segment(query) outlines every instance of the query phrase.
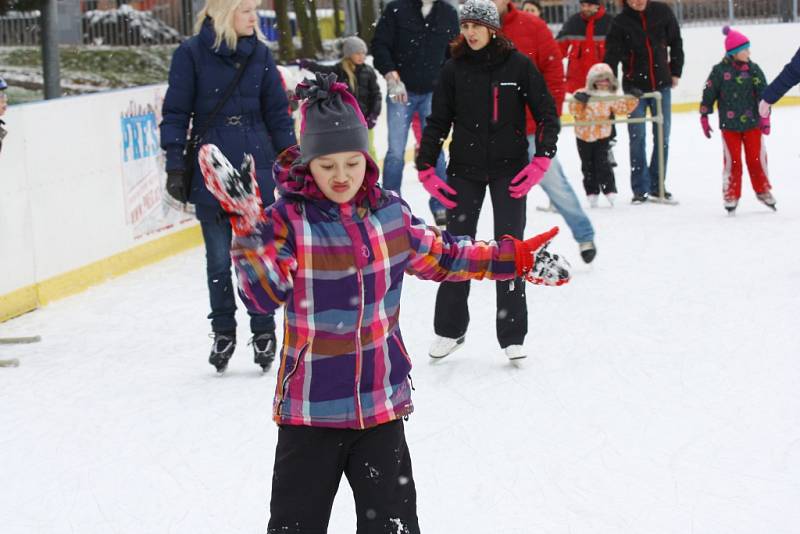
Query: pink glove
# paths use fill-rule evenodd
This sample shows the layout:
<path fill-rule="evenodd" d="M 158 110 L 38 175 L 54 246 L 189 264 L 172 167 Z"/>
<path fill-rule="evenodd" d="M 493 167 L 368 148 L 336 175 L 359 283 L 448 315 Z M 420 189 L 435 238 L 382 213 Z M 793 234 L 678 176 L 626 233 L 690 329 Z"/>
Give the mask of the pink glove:
<path fill-rule="evenodd" d="M 771 123 L 770 118 L 771 117 L 767 116 L 765 117 L 761 117 L 759 123 L 761 131 L 764 135 L 769 135 L 771 130 Z"/>
<path fill-rule="evenodd" d="M 445 182 L 437 176 L 433 167 L 429 167 L 426 169 L 418 171 L 418 177 L 426 191 L 448 209 L 452 209 L 458 206 L 456 202 L 445 197 L 443 191 L 453 196 L 457 196 L 457 192 Z"/>
<path fill-rule="evenodd" d="M 712 129 L 709 123 L 708 115 L 701 115 L 700 122 L 705 136 L 710 139 L 711 137 Z"/>
<path fill-rule="evenodd" d="M 770 115 L 771 111 L 771 105 L 762 99 L 759 103 L 758 110 L 761 117 L 767 117 Z"/>
<path fill-rule="evenodd" d="M 537 156 L 521 171 L 512 179 L 509 188 L 511 198 L 518 199 L 524 197 L 530 190 L 534 186 L 540 182 L 544 176 L 550 165 L 552 159 L 541 156 Z"/>

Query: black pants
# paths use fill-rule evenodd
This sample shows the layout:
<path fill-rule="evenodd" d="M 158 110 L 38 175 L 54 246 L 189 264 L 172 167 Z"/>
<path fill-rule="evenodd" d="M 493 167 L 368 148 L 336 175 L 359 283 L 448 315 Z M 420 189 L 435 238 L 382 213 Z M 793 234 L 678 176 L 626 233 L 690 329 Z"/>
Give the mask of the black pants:
<path fill-rule="evenodd" d="M 492 202 L 494 219 L 494 239 L 507 234 L 522 240 L 526 222 L 526 198 L 512 199 L 508 190 L 511 178 L 493 180 L 489 183 L 466 180 L 450 175 L 447 182 L 458 192 L 456 209 L 448 210 L 447 231 L 454 235 L 476 236 L 478 220 L 488 186 Z M 524 282 L 519 278 L 512 283 L 508 281 L 496 281 L 496 304 L 497 308 L 496 323 L 497 338 L 502 348 L 512 345 L 522 345 L 527 333 L 527 309 Z M 436 335 L 457 339 L 465 334 L 470 320 L 468 305 L 470 282 L 442 282 L 438 290 L 435 309 L 434 328 Z"/>
<path fill-rule="evenodd" d="M 577 145 L 582 164 L 583 182 L 584 188 L 587 195 L 593 194 L 596 195 L 601 193 L 605 194 L 617 192 L 614 173 L 609 161 L 608 155 L 610 138 L 606 138 L 591 142 L 587 142 L 577 139 Z"/>
<path fill-rule="evenodd" d="M 343 472 L 346 476 L 353 491 L 357 516 L 357 534 L 420 534 L 416 512 L 416 495 L 409 453 L 405 438 L 403 420 L 396 420 L 364 430 L 335 429 L 285 425 L 280 427 L 274 465 L 268 534 L 326 534 L 333 503 Z"/>

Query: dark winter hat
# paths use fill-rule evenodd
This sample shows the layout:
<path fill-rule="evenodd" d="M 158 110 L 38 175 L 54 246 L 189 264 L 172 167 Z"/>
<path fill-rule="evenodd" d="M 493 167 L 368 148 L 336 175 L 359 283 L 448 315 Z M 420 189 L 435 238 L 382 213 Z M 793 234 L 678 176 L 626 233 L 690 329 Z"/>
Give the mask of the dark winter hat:
<path fill-rule="evenodd" d="M 500 20 L 496 5 L 490 0 L 468 0 L 461 6 L 459 20 L 460 23 L 471 22 L 485 26 L 496 31 L 500 31 Z"/>
<path fill-rule="evenodd" d="M 749 39 L 741 33 L 733 29 L 729 26 L 725 26 L 722 31 L 725 36 L 725 44 L 726 54 L 733 56 L 739 52 L 750 47 Z"/>
<path fill-rule="evenodd" d="M 342 42 L 342 55 L 345 57 L 349 57 L 358 53 L 367 54 L 367 46 L 365 42 L 360 38 L 356 36 L 351 36 L 346 38 Z"/>
<path fill-rule="evenodd" d="M 303 101 L 301 105 L 300 154 L 301 163 L 306 164 L 316 157 L 341 152 L 356 151 L 368 153 L 368 132 L 366 122 L 355 99 L 344 84 L 336 82 L 337 78 L 335 74 L 316 73 L 316 80 L 306 79 L 297 86 L 296 92 Z"/>

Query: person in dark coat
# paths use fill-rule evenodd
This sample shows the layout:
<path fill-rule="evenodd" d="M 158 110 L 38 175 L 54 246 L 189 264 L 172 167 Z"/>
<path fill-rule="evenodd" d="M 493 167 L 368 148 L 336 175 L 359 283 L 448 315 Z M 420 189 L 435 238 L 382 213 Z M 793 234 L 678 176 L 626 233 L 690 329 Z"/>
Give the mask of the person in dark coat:
<path fill-rule="evenodd" d="M 236 345 L 235 294 L 232 282 L 230 251 L 232 232 L 228 215 L 223 212 L 218 201 L 205 186 L 199 167 L 195 165 L 189 198 L 184 198 L 181 185 L 184 168 L 183 154 L 191 121 L 193 136 L 205 127 L 211 113 L 234 78 L 238 67 L 246 65 L 238 85 L 219 113 L 213 119 L 199 144 L 211 143 L 219 147 L 234 166 L 240 167 L 246 154 L 252 154 L 264 205 L 272 203 L 274 186 L 270 171 L 276 154 L 296 143 L 293 121 L 288 113 L 288 103 L 277 68 L 258 26 L 257 0 L 209 0 L 198 16 L 196 34 L 178 47 L 173 56 L 169 76 L 169 84 L 163 104 L 163 119 L 161 125 L 161 146 L 166 152 L 167 190 L 177 200 L 194 204 L 203 235 L 206 251 L 206 267 L 211 310 L 209 316 L 214 338 L 209 361 L 223 371 Z M 275 355 L 275 326 L 273 314 L 250 313 L 250 327 L 253 334 L 252 342 L 256 362 L 266 371 Z"/>
<path fill-rule="evenodd" d="M 369 131 L 369 154 L 376 160 L 373 130 L 381 111 L 381 93 L 375 70 L 365 62 L 367 51 L 367 44 L 357 36 L 351 36 L 344 39 L 342 43 L 342 60 L 334 65 L 322 65 L 309 60 L 301 59 L 298 63 L 301 68 L 316 72 L 336 74 L 338 81 L 346 84 L 349 90 L 355 97 L 366 120 Z"/>
<path fill-rule="evenodd" d="M 621 80 L 625 92 L 639 97 L 641 93 L 658 92 L 662 95 L 664 164 L 666 169 L 671 120 L 671 89 L 677 86 L 685 62 L 680 28 L 673 12 L 667 4 L 650 0 L 626 0 L 622 12 L 615 17 L 606 39 L 606 50 L 604 60 L 616 76 L 620 62 L 623 69 Z M 657 124 L 653 123 L 654 146 L 649 166 L 646 155 L 646 123 L 628 124 L 630 143 L 631 184 L 634 204 L 644 203 L 651 196 L 660 197 L 660 192 L 656 138 L 657 134 Z M 652 116 L 656 116 L 656 103 L 654 98 L 642 98 L 630 118 L 644 118 L 648 107 Z M 665 190 L 664 197 L 670 199 L 672 195 Z"/>
<path fill-rule="evenodd" d="M 433 90 L 446 55 L 448 43 L 458 35 L 458 15 L 455 8 L 443 0 L 395 0 L 386 5 L 378 22 L 371 45 L 375 68 L 384 76 L 387 82 L 387 105 L 388 149 L 384 160 L 383 187 L 400 192 L 405 161 L 405 153 L 409 129 L 414 115 L 418 112 L 423 127 L 426 118 L 430 113 Z M 446 208 L 432 195 L 429 205 L 437 224 L 443 226 L 446 222 Z M 446 180 L 445 159 L 441 155 L 436 164 L 436 173 L 442 181 Z"/>
<path fill-rule="evenodd" d="M 762 94 L 762 99 L 759 104 L 759 112 L 762 117 L 769 117 L 771 105 L 780 100 L 787 91 L 794 86 L 800 83 L 800 49 L 799 47 L 792 59 L 784 67 L 780 74 L 765 89 Z"/>
<path fill-rule="evenodd" d="M 447 231 L 454 235 L 476 236 L 479 214 L 488 188 L 493 204 L 495 239 L 504 235 L 523 236 L 526 219 L 526 195 L 543 177 L 556 153 L 559 125 L 555 104 L 543 77 L 527 56 L 514 49 L 514 44 L 500 32 L 500 18 L 495 4 L 487 0 L 468 0 L 461 8 L 460 17 L 462 34 L 451 46 L 451 59 L 445 63 L 433 96 L 432 110 L 425 127 L 417 161 L 421 179 L 438 186 L 442 201 L 449 203 Z M 462 345 L 469 321 L 468 306 L 469 283 L 456 284 L 443 282 L 437 293 L 434 326 L 436 338 L 429 352 L 431 357 L 442 358 Z M 523 283 L 497 283 L 497 335 L 499 343 L 511 360 L 524 357 L 523 341 L 527 333 L 527 313 Z M 452 127 L 453 133 L 449 149 L 448 182 L 439 184 L 432 168 Z M 525 108 L 530 110 L 536 125 L 536 152 L 529 162 Z"/>

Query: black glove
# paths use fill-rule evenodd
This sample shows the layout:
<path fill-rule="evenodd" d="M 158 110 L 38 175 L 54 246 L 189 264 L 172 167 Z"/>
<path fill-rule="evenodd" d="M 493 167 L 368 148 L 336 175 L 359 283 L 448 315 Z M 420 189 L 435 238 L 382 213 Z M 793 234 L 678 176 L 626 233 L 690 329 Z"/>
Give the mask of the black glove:
<path fill-rule="evenodd" d="M 587 93 L 582 91 L 578 91 L 574 93 L 573 98 L 577 101 L 583 104 L 587 104 L 591 96 Z"/>
<path fill-rule="evenodd" d="M 183 171 L 167 171 L 166 192 L 173 198 L 179 202 L 183 203 L 187 203 L 188 199 L 184 190 L 183 177 Z"/>
<path fill-rule="evenodd" d="M 643 96 L 644 92 L 640 89 L 636 87 L 631 87 L 628 92 L 628 94 L 637 98 L 641 98 Z"/>

